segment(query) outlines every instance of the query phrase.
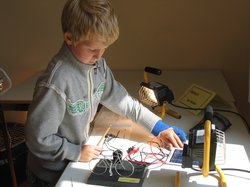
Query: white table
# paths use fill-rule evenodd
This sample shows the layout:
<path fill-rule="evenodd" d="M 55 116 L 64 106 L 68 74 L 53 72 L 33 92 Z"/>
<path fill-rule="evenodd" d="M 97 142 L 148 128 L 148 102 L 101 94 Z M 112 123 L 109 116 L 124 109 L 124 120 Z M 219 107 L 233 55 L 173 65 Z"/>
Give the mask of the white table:
<path fill-rule="evenodd" d="M 158 76 L 149 74 L 149 81 L 158 81 L 165 84 L 174 92 L 175 98 L 179 98 L 189 86 L 193 83 L 200 85 L 215 92 L 225 99 L 229 103 L 233 105 L 235 101 L 221 72 L 216 70 L 206 71 L 190 71 L 192 70 L 182 71 L 177 70 L 175 71 L 163 71 L 162 75 Z M 226 163 L 220 168 L 236 168 L 250 170 L 249 158 L 250 152 L 249 136 L 245 127 L 240 118 L 234 114 L 226 113 L 222 114 L 228 117 L 233 125 L 226 133 Z M 173 186 L 174 182 L 175 170 L 179 170 L 182 172 L 181 177 L 181 186 L 191 187 L 200 186 L 218 186 L 217 174 L 210 175 L 205 178 L 201 174 L 193 173 L 193 171 L 189 169 L 183 169 L 177 166 L 164 165 L 161 168 L 150 171 L 143 184 L 143 187 L 149 187 L 156 186 L 160 187 Z M 113 125 L 113 131 L 116 132 L 120 129 L 121 136 L 133 140 L 142 141 L 149 138 L 150 134 L 140 127 L 129 120 L 120 117 L 113 114 L 107 115 L 101 115 L 102 113 L 109 112 L 104 110 L 97 116 L 95 127 L 93 131 L 93 135 L 99 135 L 99 138 L 106 129 L 109 123 L 104 123 L 102 119 L 110 120 Z M 86 184 L 87 179 L 90 174 L 88 163 L 70 162 L 56 185 L 58 187 L 71 186 L 75 187 L 80 186 L 92 186 Z M 143 81 L 143 71 L 114 71 L 115 76 L 128 90 L 131 95 L 138 98 L 139 83 Z M 165 120 L 166 122 L 183 128 L 186 132 L 200 121 L 203 117 L 202 115 L 196 116 L 185 110 L 168 106 L 170 108 L 180 113 L 182 117 L 181 119 L 176 119 L 167 115 Z M 250 186 L 250 174 L 236 171 L 224 171 L 229 187 L 242 186 Z M 106 117 L 111 115 L 111 118 Z"/>
<path fill-rule="evenodd" d="M 169 186 L 173 187 L 175 178 L 176 171 L 181 171 L 181 186 L 190 187 L 211 186 L 218 186 L 217 174 L 214 172 L 206 178 L 200 173 L 195 172 L 190 169 L 184 169 L 179 166 L 167 165 L 163 165 L 161 168 L 153 169 L 149 172 L 143 183 L 143 187 L 150 187 L 155 186 L 162 187 Z M 108 126 L 103 124 L 110 119 L 103 117 L 110 112 L 111 118 L 114 117 L 114 123 L 111 122 L 114 127 L 111 131 L 112 134 L 116 134 L 120 129 L 120 137 L 129 139 L 142 141 L 146 139 L 150 139 L 152 136 L 141 127 L 129 120 L 117 116 L 104 108 L 101 112 L 97 119 L 96 125 L 92 132 L 92 143 L 97 142 Z M 249 158 L 249 145 L 247 145 L 248 135 L 246 132 L 244 136 L 237 135 L 237 137 L 227 135 L 233 134 L 230 132 L 226 133 L 227 138 L 228 139 L 232 138 L 232 142 L 226 143 L 226 161 L 224 165 L 220 165 L 221 168 L 236 168 L 250 170 Z M 70 162 L 58 182 L 56 187 L 74 186 L 74 187 L 81 186 L 95 186 L 93 185 L 85 184 L 90 174 L 89 163 Z M 236 171 L 223 171 L 227 180 L 228 187 L 243 186 L 250 186 L 250 174 Z M 189 123 L 193 120 L 190 118 L 189 120 L 185 120 L 185 124 L 191 127 Z M 230 130 L 237 132 L 238 128 L 233 126 Z M 238 131 L 245 130 L 244 127 Z M 120 146 L 127 145 L 121 143 Z M 245 141 L 243 145 L 240 142 Z M 121 127 L 117 128 L 120 123 Z M 241 122 L 235 119 L 237 121 L 241 124 Z M 119 146 L 116 143 L 115 146 Z"/>

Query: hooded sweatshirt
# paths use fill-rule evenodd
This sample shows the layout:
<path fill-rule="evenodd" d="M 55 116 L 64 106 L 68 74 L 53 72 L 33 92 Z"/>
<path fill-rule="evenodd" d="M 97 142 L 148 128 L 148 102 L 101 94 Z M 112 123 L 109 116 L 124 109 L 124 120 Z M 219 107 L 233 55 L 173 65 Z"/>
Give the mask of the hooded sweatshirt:
<path fill-rule="evenodd" d="M 143 125 L 147 130 L 151 131 L 154 126 L 160 118 L 145 107 L 135 99 L 130 96 L 126 90 L 114 77 L 110 69 L 102 57 L 95 65 L 89 65 L 81 63 L 75 58 L 66 44 L 64 43 L 58 53 L 51 60 L 46 69 L 38 79 L 35 88 L 32 102 L 29 108 L 27 122 L 25 126 L 26 143 L 29 149 L 29 153 L 27 163 L 29 169 L 42 180 L 52 183 L 56 182 L 62 173 L 69 161 L 79 161 L 81 149 L 88 139 L 90 122 L 94 119 L 99 104 L 120 115 L 125 116 L 137 123 Z"/>

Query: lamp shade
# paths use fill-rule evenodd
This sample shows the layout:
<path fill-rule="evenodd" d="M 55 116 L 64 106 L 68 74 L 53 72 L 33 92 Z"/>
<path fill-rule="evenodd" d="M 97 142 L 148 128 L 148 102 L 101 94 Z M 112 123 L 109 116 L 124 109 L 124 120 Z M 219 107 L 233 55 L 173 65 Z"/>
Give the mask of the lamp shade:
<path fill-rule="evenodd" d="M 139 93 L 140 100 L 144 103 L 152 107 L 161 106 L 166 101 L 170 103 L 174 98 L 173 92 L 166 86 L 160 83 L 156 82 L 151 82 L 147 83 L 143 82 L 139 85 L 141 86 Z"/>
<path fill-rule="evenodd" d="M 2 95 L 10 89 L 12 85 L 12 83 L 6 72 L 4 70 L 0 68 L 0 96 Z"/>

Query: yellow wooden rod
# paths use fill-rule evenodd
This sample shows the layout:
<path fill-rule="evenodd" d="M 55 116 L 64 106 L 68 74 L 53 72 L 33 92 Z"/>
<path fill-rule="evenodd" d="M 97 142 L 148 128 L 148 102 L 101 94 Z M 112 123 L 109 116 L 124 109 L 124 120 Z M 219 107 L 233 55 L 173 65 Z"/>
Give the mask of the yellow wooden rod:
<path fill-rule="evenodd" d="M 180 183 L 180 172 L 177 171 L 176 173 L 175 180 L 175 187 L 180 187 L 181 186 Z"/>
<path fill-rule="evenodd" d="M 99 141 L 97 145 L 97 146 L 101 146 L 100 145 L 109 131 L 111 127 L 111 125 L 110 125 L 105 132 Z"/>

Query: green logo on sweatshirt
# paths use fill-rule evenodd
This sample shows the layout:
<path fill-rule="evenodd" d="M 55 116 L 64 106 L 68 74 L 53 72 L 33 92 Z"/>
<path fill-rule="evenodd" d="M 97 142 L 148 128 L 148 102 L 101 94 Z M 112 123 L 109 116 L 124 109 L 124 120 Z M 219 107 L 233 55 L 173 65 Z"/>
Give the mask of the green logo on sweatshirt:
<path fill-rule="evenodd" d="M 105 87 L 105 83 L 103 81 L 98 87 L 94 95 L 94 98 L 99 99 L 101 97 Z"/>
<path fill-rule="evenodd" d="M 70 99 L 67 104 L 67 108 L 70 114 L 75 115 L 80 114 L 86 111 L 89 107 L 90 103 L 89 101 L 79 100 L 73 103 L 71 103 Z"/>
<path fill-rule="evenodd" d="M 67 105 L 67 109 L 70 114 L 74 116 L 77 115 L 81 114 L 87 111 L 90 107 L 90 101 L 86 101 L 82 99 L 80 99 L 75 102 L 70 102 L 72 101 L 68 100 Z M 93 95 L 93 98 L 96 99 L 100 99 L 104 90 L 105 86 L 105 84 L 103 81 L 98 87 L 96 91 Z"/>

